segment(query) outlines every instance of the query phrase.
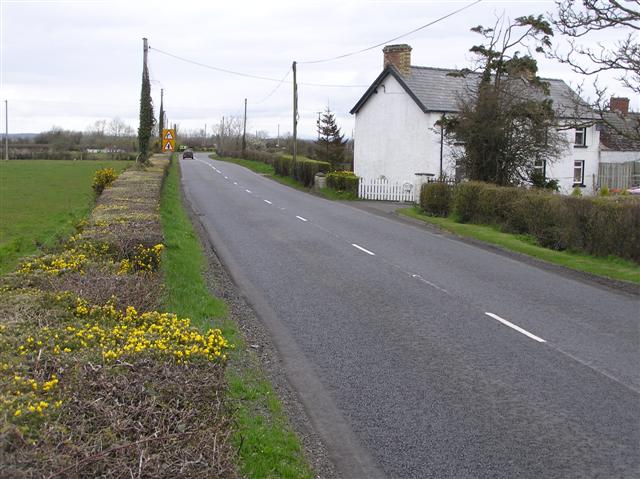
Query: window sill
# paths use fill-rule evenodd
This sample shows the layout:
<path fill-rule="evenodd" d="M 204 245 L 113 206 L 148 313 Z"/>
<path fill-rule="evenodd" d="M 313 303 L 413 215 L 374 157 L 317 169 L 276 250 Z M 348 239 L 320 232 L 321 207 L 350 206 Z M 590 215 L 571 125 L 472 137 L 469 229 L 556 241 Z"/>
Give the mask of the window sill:
<path fill-rule="evenodd" d="M 588 148 L 588 146 L 586 145 L 574 145 L 574 148 Z"/>
<path fill-rule="evenodd" d="M 571 186 L 573 187 L 576 188 L 574 187 L 585 188 L 586 186 L 586 185 L 581 183 L 575 183 Z"/>

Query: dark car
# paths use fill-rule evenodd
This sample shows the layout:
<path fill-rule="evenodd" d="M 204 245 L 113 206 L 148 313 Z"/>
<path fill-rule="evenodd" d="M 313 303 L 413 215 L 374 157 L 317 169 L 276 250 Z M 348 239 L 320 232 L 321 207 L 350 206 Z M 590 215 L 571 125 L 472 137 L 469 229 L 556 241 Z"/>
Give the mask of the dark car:
<path fill-rule="evenodd" d="M 189 149 L 188 149 L 183 152 L 182 159 L 192 159 L 194 158 L 193 151 Z"/>

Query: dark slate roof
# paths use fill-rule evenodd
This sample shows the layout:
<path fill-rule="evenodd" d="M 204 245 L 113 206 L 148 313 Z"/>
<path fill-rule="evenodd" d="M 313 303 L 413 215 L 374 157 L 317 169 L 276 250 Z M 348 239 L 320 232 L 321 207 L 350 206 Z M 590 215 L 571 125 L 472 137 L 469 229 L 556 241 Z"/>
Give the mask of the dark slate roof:
<path fill-rule="evenodd" d="M 388 75 L 392 75 L 402 86 L 424 112 L 458 112 L 458 98 L 467 92 L 475 90 L 481 75 L 472 72 L 464 77 L 451 76 L 452 73 L 456 73 L 460 70 L 411 66 L 410 75 L 406 76 L 401 75 L 396 68 L 390 65 L 382 72 L 352 109 L 350 113 L 357 113 Z M 561 117 L 575 117 L 577 95 L 564 81 L 557 79 L 542 79 L 549 84 L 549 97 L 553 102 L 556 113 Z M 578 116 L 582 118 L 595 118 L 592 112 L 586 108 L 581 108 Z M 536 90 L 529 93 L 542 100 L 545 96 Z"/>
<path fill-rule="evenodd" d="M 640 113 L 631 112 L 626 114 L 612 113 L 604 113 L 604 122 L 600 138 L 601 144 L 609 150 L 620 151 L 640 151 Z"/>

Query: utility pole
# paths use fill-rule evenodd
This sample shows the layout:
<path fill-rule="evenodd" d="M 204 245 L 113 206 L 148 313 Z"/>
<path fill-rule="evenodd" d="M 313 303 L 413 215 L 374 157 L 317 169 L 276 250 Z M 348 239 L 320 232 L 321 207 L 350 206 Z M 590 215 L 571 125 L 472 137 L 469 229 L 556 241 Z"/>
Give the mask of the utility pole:
<path fill-rule="evenodd" d="M 293 73 L 293 162 L 297 161 L 297 132 L 298 110 L 298 103 L 297 86 L 297 82 L 296 61 L 293 61 L 292 65 Z"/>
<path fill-rule="evenodd" d="M 5 100 L 5 160 L 9 160 L 8 147 L 8 100 Z"/>
<path fill-rule="evenodd" d="M 225 125 L 224 127 L 225 119 L 223 115 L 221 125 L 220 139 L 220 143 L 219 148 L 221 151 L 224 151 L 224 147 L 223 147 L 225 131 L 224 132 Z"/>
<path fill-rule="evenodd" d="M 161 143 L 163 139 L 162 134 L 163 136 L 163 131 L 162 131 L 165 127 L 165 116 L 163 106 L 163 88 L 161 88 L 161 99 L 159 117 L 159 135 Z"/>
<path fill-rule="evenodd" d="M 280 131 L 280 124 L 278 124 L 277 127 L 277 138 L 276 147 L 279 147 Z"/>
<path fill-rule="evenodd" d="M 245 156 L 246 146 L 246 127 L 247 119 L 246 121 L 247 113 L 247 98 L 245 98 L 244 101 L 244 115 L 242 145 L 242 154 L 243 158 Z"/>
<path fill-rule="evenodd" d="M 204 128 L 204 132 L 203 147 L 206 148 L 207 129 L 207 124 L 205 122 Z"/>

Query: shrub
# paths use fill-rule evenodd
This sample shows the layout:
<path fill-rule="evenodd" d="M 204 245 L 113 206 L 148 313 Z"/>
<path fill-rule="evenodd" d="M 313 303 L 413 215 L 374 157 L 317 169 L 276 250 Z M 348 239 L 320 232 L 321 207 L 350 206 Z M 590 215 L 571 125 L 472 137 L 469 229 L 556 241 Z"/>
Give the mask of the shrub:
<path fill-rule="evenodd" d="M 104 189 L 112 184 L 118 176 L 115 170 L 111 168 L 103 168 L 96 171 L 94 176 L 93 183 L 92 187 L 97 195 L 101 194 Z"/>
<path fill-rule="evenodd" d="M 608 187 L 607 186 L 603 186 L 598 193 L 599 195 L 600 196 L 605 197 L 610 196 L 610 192 Z"/>
<path fill-rule="evenodd" d="M 293 177 L 297 180 L 301 182 L 306 186 L 313 186 L 315 174 L 319 172 L 328 173 L 331 169 L 331 164 L 328 162 L 306 159 L 297 159 L 293 165 Z"/>
<path fill-rule="evenodd" d="M 357 196 L 358 193 L 359 177 L 355 175 L 352 171 L 335 171 L 327 174 L 327 186 L 337 191 L 341 191 L 350 192 Z"/>
<path fill-rule="evenodd" d="M 275 160 L 273 164 L 274 168 L 276 174 L 280 176 L 290 176 L 292 173 L 292 165 L 293 161 L 291 158 L 283 156 L 278 156 Z"/>
<path fill-rule="evenodd" d="M 523 194 L 524 190 L 513 187 L 501 187 L 494 185 L 487 184 L 479 191 L 476 215 L 471 221 L 500 225 L 506 230 L 511 230 L 510 220 L 513 216 L 514 212 L 514 205 L 519 197 Z"/>
<path fill-rule="evenodd" d="M 576 186 L 575 186 L 572 191 L 571 196 L 577 197 L 581 197 L 582 195 L 582 191 L 580 187 Z"/>
<path fill-rule="evenodd" d="M 478 217 L 478 203 L 480 192 L 487 186 L 483 183 L 477 182 L 465 182 L 457 185 L 453 195 L 452 212 L 457 221 L 463 223 L 472 222 Z"/>
<path fill-rule="evenodd" d="M 453 187 L 443 182 L 435 182 L 433 183 L 427 183 L 422 186 L 420 194 L 420 207 L 426 212 L 431 215 L 445 217 L 449 215 L 451 208 L 453 193 Z"/>

